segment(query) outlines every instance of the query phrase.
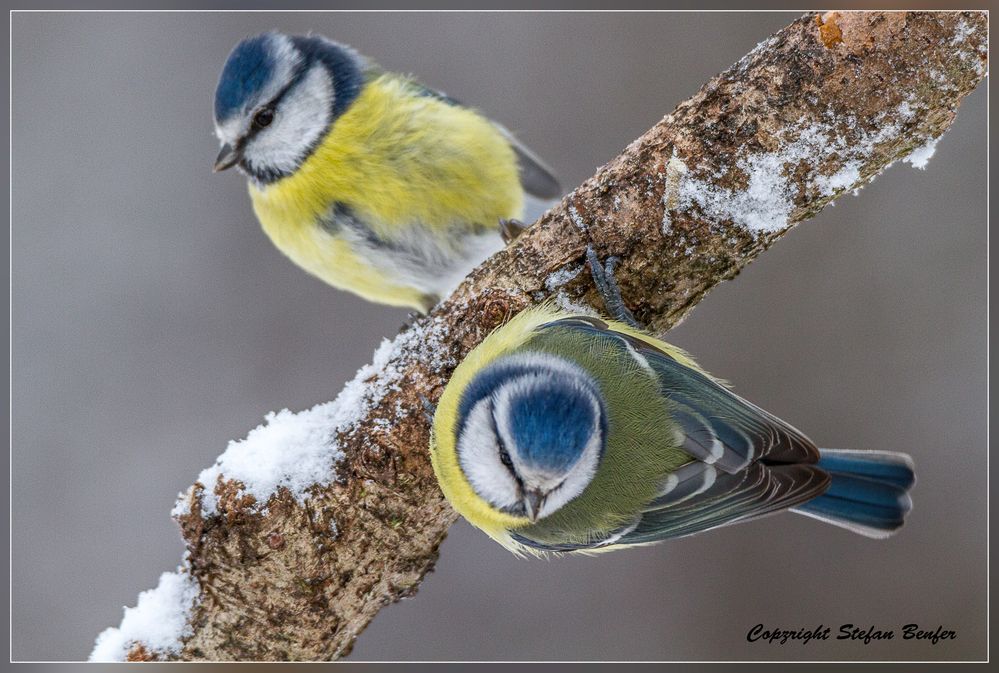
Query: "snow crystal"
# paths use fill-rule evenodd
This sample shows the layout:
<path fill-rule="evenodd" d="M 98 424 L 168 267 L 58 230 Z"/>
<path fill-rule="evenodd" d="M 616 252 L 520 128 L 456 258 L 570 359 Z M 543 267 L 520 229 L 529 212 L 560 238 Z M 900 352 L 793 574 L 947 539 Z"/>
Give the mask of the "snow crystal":
<path fill-rule="evenodd" d="M 458 364 L 451 352 L 451 342 L 446 339 L 447 329 L 447 322 L 442 316 L 436 316 L 429 321 L 425 327 L 414 326 L 396 339 L 395 349 L 396 353 L 415 348 L 417 358 L 433 372 L 439 372 L 445 369 L 454 367 Z M 467 310 L 467 302 L 460 307 Z M 402 375 L 395 371 L 395 379 Z"/>
<path fill-rule="evenodd" d="M 265 503 L 279 487 L 284 486 L 297 498 L 301 498 L 308 487 L 325 480 L 332 474 L 336 463 L 342 456 L 335 443 L 335 428 L 339 426 L 340 406 L 334 402 L 318 405 L 307 411 L 296 413 L 285 410 L 266 414 L 265 423 L 250 431 L 245 439 L 230 442 L 226 451 L 216 459 L 216 464 L 200 472 L 198 479 L 209 491 L 213 489 L 219 476 L 229 480 L 237 480 L 244 485 L 243 492 L 253 496 L 258 503 Z M 210 492 L 203 496 L 202 509 L 205 514 L 216 514 L 216 497 Z"/>
<path fill-rule="evenodd" d="M 161 575 L 157 587 L 139 594 L 137 604 L 134 608 L 125 607 L 123 618 L 119 627 L 110 627 L 98 635 L 89 659 L 93 662 L 110 661 L 125 661 L 129 651 L 134 644 L 140 643 L 152 652 L 167 654 L 178 654 L 182 645 L 181 639 L 192 634 L 188 620 L 192 607 L 199 594 L 198 583 L 181 567 L 174 572 L 166 572 Z"/>
<path fill-rule="evenodd" d="M 571 299 L 564 290 L 559 290 L 554 299 L 556 305 L 564 311 L 571 313 L 586 315 L 597 316 L 595 310 L 586 304 L 580 303 Z"/>
<path fill-rule="evenodd" d="M 925 169 L 930 158 L 934 155 L 939 138 L 931 138 L 926 144 L 914 150 L 902 160 L 915 168 L 923 170 Z"/>
<path fill-rule="evenodd" d="M 950 42 L 950 46 L 962 45 L 964 47 L 957 52 L 958 57 L 965 61 L 970 61 L 977 75 L 984 76 L 986 72 L 987 41 L 981 41 L 976 51 L 967 39 L 975 32 L 975 27 L 962 19 L 955 28 L 954 35 Z M 949 77 L 943 76 L 949 89 L 954 88 L 954 84 Z"/>
<path fill-rule="evenodd" d="M 829 176 L 818 176 L 815 181 L 816 185 L 823 195 L 832 195 L 841 190 L 847 189 L 858 182 L 861 178 L 860 174 L 861 162 L 855 160 L 844 163 L 840 170 Z"/>
<path fill-rule="evenodd" d="M 663 207 L 663 213 L 661 223 L 661 230 L 664 235 L 668 234 L 671 227 L 670 211 L 677 207 L 681 181 L 688 170 L 686 164 L 678 157 L 675 146 L 666 167 L 665 182 L 662 199 Z"/>
<path fill-rule="evenodd" d="M 789 186 L 784 174 L 785 157 L 781 153 L 754 154 L 739 160 L 738 167 L 748 175 L 748 183 L 745 189 L 732 190 L 720 188 L 709 182 L 695 179 L 686 179 L 681 182 L 679 193 L 681 209 L 696 204 L 705 215 L 714 220 L 728 220 L 754 233 L 775 231 L 785 227 L 793 207 L 788 194 Z"/>
<path fill-rule="evenodd" d="M 967 40 L 967 39 L 974 31 L 973 27 L 964 20 L 962 19 L 955 28 L 955 32 L 950 42 L 951 47 L 957 45 Z"/>
<path fill-rule="evenodd" d="M 575 265 L 561 268 L 548 276 L 545 281 L 545 287 L 550 293 L 563 286 L 579 275 L 583 268 L 583 265 Z"/>
<path fill-rule="evenodd" d="M 190 504 L 190 496 L 189 498 L 190 491 L 178 493 L 177 500 L 170 513 L 173 518 L 189 515 L 191 511 Z"/>
<path fill-rule="evenodd" d="M 202 498 L 202 512 L 209 516 L 217 512 L 217 497 L 213 490 L 219 475 L 228 480 L 237 480 L 243 484 L 242 492 L 253 496 L 261 506 L 281 487 L 287 488 L 295 498 L 301 500 L 311 486 L 328 484 L 335 477 L 335 466 L 344 455 L 337 444 L 337 435 L 350 429 L 391 390 L 398 390 L 399 372 L 387 371 L 388 364 L 401 348 L 422 337 L 422 330 L 413 330 L 391 342 L 386 339 L 375 353 L 372 364 L 362 367 L 333 402 L 319 404 L 308 410 L 296 413 L 286 410 L 266 414 L 265 423 L 250 431 L 245 439 L 230 442 L 225 452 L 217 458 L 214 465 L 202 471 L 197 479 L 206 489 Z M 187 513 L 189 497 L 184 494 L 172 512 L 175 516 Z M 376 384 L 369 379 L 381 374 Z"/>
<path fill-rule="evenodd" d="M 569 212 L 570 218 L 577 228 L 582 232 L 587 232 L 587 225 L 583 220 L 575 206 L 569 205 Z"/>
<path fill-rule="evenodd" d="M 774 34 L 759 43 L 736 64 L 736 72 L 740 74 L 744 73 L 747 69 L 750 63 L 752 63 L 756 56 L 762 52 L 770 49 L 778 40 L 778 36 Z"/>

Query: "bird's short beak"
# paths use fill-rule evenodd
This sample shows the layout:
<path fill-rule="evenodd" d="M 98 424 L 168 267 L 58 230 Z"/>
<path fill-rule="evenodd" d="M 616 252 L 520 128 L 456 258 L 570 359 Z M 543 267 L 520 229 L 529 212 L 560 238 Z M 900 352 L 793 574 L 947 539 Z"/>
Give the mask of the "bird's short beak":
<path fill-rule="evenodd" d="M 531 521 L 534 522 L 538 521 L 540 511 L 548 494 L 538 490 L 525 490 L 523 498 L 526 512 Z"/>
<path fill-rule="evenodd" d="M 226 170 L 237 164 L 242 159 L 242 153 L 237 149 L 233 148 L 230 144 L 226 143 L 222 147 L 217 157 L 213 167 L 213 172 L 218 172 Z"/>

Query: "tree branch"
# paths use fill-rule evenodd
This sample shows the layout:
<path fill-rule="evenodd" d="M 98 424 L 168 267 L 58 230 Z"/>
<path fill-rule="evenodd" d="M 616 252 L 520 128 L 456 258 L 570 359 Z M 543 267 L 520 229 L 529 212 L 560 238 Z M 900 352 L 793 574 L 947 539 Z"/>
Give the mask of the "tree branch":
<path fill-rule="evenodd" d="M 545 215 L 514 244 L 479 267 L 449 299 L 376 352 L 376 365 L 363 369 L 337 400 L 298 415 L 282 414 L 227 451 L 190 490 L 174 512 L 189 548 L 184 567 L 143 598 L 131 618 L 102 634 L 93 657 L 124 656 L 134 659 L 226 660 L 333 659 L 348 654 L 356 637 L 382 607 L 414 592 L 437 558 L 437 548 L 456 517 L 439 491 L 428 457 L 429 428 L 420 395 L 437 400 L 454 367 L 486 334 L 519 310 L 552 297 L 564 305 L 602 306 L 583 264 L 586 247 L 621 258 L 616 273 L 626 303 L 638 318 L 660 333 L 679 322 L 718 282 L 731 278 L 795 224 L 810 218 L 841 193 L 861 187 L 898 159 L 922 164 L 954 118 L 958 104 L 981 80 L 986 72 L 987 22 L 985 13 L 844 13 L 804 16 L 770 38 L 683 103 Z M 138 611 L 180 602 L 176 634 L 146 636 Z M 271 460 L 285 450 L 295 464 L 277 463 L 269 481 L 246 467 L 247 461 Z"/>

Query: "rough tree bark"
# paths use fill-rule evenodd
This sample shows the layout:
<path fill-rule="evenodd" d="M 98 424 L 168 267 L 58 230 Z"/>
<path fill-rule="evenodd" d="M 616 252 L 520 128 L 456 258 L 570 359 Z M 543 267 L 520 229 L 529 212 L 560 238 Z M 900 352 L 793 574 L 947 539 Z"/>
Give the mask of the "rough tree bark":
<path fill-rule="evenodd" d="M 428 423 L 422 412 L 421 393 L 436 401 L 455 364 L 491 330 L 515 312 L 553 296 L 565 303 L 603 307 L 583 266 L 586 246 L 621 259 L 616 272 L 624 299 L 638 319 L 659 333 L 678 323 L 713 286 L 732 277 L 794 225 L 809 218 L 844 191 L 857 189 L 899 158 L 922 162 L 955 116 L 958 103 L 981 81 L 986 71 L 987 19 L 983 13 L 841 13 L 804 16 L 767 40 L 731 68 L 717 76 L 563 200 L 509 248 L 481 265 L 449 299 L 396 338 L 389 362 L 360 386 L 371 391 L 365 416 L 334 438 L 345 455 L 333 475 L 315 475 L 318 483 L 301 502 L 283 487 L 262 503 L 222 476 L 215 484 L 194 484 L 178 520 L 188 547 L 187 568 L 200 589 L 181 651 L 168 653 L 135 642 L 130 659 L 238 660 L 333 659 L 348 654 L 356 637 L 382 607 L 414 592 L 437 558 L 438 547 L 456 516 L 439 492 L 428 458 Z M 214 513 L 202 512 L 205 497 L 218 497 Z"/>

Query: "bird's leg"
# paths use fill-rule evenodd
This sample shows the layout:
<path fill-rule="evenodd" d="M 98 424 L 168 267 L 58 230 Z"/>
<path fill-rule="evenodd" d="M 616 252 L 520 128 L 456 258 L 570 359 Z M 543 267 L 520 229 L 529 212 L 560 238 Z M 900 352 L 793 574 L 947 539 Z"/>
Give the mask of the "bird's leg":
<path fill-rule="evenodd" d="M 636 329 L 643 330 L 644 328 L 635 318 L 625 304 L 621 295 L 620 289 L 614 276 L 614 268 L 620 259 L 614 256 L 608 257 L 605 263 L 601 264 L 592 246 L 588 245 L 586 251 L 586 256 L 594 283 L 604 302 L 606 308 L 610 316 Z"/>
<path fill-rule="evenodd" d="M 436 410 L 436 407 L 426 395 L 420 393 L 419 396 L 423 409 L 422 413 L 429 424 L 432 424 Z"/>
<path fill-rule="evenodd" d="M 528 225 L 516 219 L 504 219 L 500 218 L 499 223 L 501 236 L 505 244 L 509 245 L 512 242 L 525 230 L 528 228 Z"/>

